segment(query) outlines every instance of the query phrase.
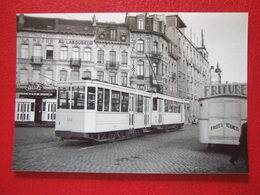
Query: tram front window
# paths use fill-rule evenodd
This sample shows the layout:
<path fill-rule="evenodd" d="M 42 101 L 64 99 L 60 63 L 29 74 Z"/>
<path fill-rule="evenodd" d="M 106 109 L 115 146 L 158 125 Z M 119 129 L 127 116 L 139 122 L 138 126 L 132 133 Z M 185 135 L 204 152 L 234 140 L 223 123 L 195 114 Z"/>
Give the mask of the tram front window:
<path fill-rule="evenodd" d="M 85 95 L 85 87 L 81 87 L 77 86 L 78 87 L 72 87 L 72 92 L 71 107 L 73 109 L 84 109 Z"/>
<path fill-rule="evenodd" d="M 88 87 L 87 102 L 87 109 L 90 110 L 95 110 L 95 91 L 96 91 L 95 87 Z"/>
<path fill-rule="evenodd" d="M 61 109 L 69 109 L 69 94 L 70 88 L 68 87 L 59 87 L 58 90 L 58 108 Z"/>

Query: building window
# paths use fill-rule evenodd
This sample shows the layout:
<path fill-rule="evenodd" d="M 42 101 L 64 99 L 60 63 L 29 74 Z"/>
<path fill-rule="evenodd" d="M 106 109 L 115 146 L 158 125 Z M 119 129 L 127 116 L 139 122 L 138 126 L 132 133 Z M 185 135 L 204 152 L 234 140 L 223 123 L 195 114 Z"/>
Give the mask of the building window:
<path fill-rule="evenodd" d="M 142 40 L 138 40 L 137 43 L 137 51 L 140 52 L 144 52 L 144 41 Z"/>
<path fill-rule="evenodd" d="M 137 76 L 144 76 L 144 62 L 142 61 L 138 61 L 137 64 Z"/>
<path fill-rule="evenodd" d="M 84 48 L 84 61 L 89 61 L 87 62 L 91 61 L 91 48 Z"/>
<path fill-rule="evenodd" d="M 158 32 L 158 22 L 155 21 L 153 26 L 153 30 L 156 32 Z"/>
<path fill-rule="evenodd" d="M 123 86 L 127 86 L 127 73 L 126 72 L 122 72 L 121 75 L 121 81 Z"/>
<path fill-rule="evenodd" d="M 110 40 L 115 41 L 116 39 L 116 30 L 115 29 L 111 29 L 110 32 Z"/>
<path fill-rule="evenodd" d="M 42 49 L 41 45 L 34 45 L 34 47 L 33 56 L 37 56 L 38 57 L 42 56 Z"/>
<path fill-rule="evenodd" d="M 66 46 L 62 46 L 60 49 L 60 60 L 67 60 L 68 58 L 68 48 Z"/>
<path fill-rule="evenodd" d="M 155 42 L 153 42 L 153 51 L 152 49 L 153 53 L 157 54 L 158 52 L 158 44 L 155 40 Z"/>
<path fill-rule="evenodd" d="M 164 75 L 164 65 L 163 63 L 161 67 L 163 68 L 161 68 L 162 72 L 162 75 Z"/>
<path fill-rule="evenodd" d="M 60 81 L 67 81 L 67 71 L 65 70 L 61 70 L 60 73 Z"/>
<path fill-rule="evenodd" d="M 104 81 L 104 72 L 102 71 L 98 71 L 97 74 L 97 79 L 100 81 Z"/>
<path fill-rule="evenodd" d="M 53 59 L 53 46 L 47 46 L 46 49 L 46 59 Z"/>
<path fill-rule="evenodd" d="M 40 82 L 40 70 L 33 70 L 32 81 L 35 82 Z"/>
<path fill-rule="evenodd" d="M 114 72 L 109 72 L 109 82 L 112 83 L 116 83 L 116 73 Z"/>
<path fill-rule="evenodd" d="M 158 76 L 158 64 L 157 63 L 153 63 L 153 70 L 156 76 L 157 74 Z"/>
<path fill-rule="evenodd" d="M 28 70 L 23 70 L 25 69 L 21 70 L 20 71 L 20 84 L 24 85 L 22 84 L 28 84 L 28 78 L 29 78 L 28 74 Z"/>
<path fill-rule="evenodd" d="M 79 59 L 79 47 L 73 47 L 72 50 L 72 58 L 75 59 Z"/>
<path fill-rule="evenodd" d="M 138 30 L 144 30 L 144 20 L 142 19 L 138 19 Z"/>
<path fill-rule="evenodd" d="M 89 71 L 83 71 L 82 78 L 89 79 L 91 79 L 91 72 Z"/>
<path fill-rule="evenodd" d="M 52 83 L 53 79 L 53 72 L 54 71 L 49 70 L 45 71 L 45 84 L 47 85 Z"/>
<path fill-rule="evenodd" d="M 97 63 L 104 63 L 104 51 L 102 50 L 98 50 L 97 55 Z"/>
<path fill-rule="evenodd" d="M 25 44 L 22 44 L 21 47 L 21 58 L 28 58 L 29 56 L 29 45 Z"/>
<path fill-rule="evenodd" d="M 126 65 L 127 63 L 128 53 L 126 52 L 122 52 L 121 55 L 121 64 L 122 64 Z"/>
<path fill-rule="evenodd" d="M 74 71 L 71 72 L 71 80 L 79 80 L 79 71 L 74 70 Z"/>
<path fill-rule="evenodd" d="M 109 54 L 109 61 L 110 65 L 115 65 L 116 61 L 116 52 L 114 51 L 110 51 Z"/>

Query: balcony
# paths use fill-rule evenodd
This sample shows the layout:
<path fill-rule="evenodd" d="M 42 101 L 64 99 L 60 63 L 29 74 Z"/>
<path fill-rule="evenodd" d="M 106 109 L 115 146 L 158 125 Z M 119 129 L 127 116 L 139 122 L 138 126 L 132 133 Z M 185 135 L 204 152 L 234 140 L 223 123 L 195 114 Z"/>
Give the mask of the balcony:
<path fill-rule="evenodd" d="M 165 82 L 163 82 L 163 77 L 161 75 L 157 75 L 152 77 L 152 81 L 154 85 L 161 85 Z"/>
<path fill-rule="evenodd" d="M 154 52 L 150 53 L 150 56 L 154 59 L 161 59 L 162 57 L 162 53 L 157 52 Z"/>
<path fill-rule="evenodd" d="M 113 61 L 106 61 L 106 69 L 116 69 L 116 71 L 119 67 L 119 62 Z"/>
<path fill-rule="evenodd" d="M 175 53 L 171 52 L 173 53 L 169 53 L 170 57 L 171 57 L 177 61 L 180 57 Z"/>
<path fill-rule="evenodd" d="M 43 60 L 42 56 L 32 56 L 31 59 L 31 64 L 34 65 L 42 65 L 43 64 Z"/>
<path fill-rule="evenodd" d="M 70 58 L 70 66 L 73 67 L 80 67 L 81 65 L 81 59 L 80 58 L 76 59 L 74 58 Z"/>

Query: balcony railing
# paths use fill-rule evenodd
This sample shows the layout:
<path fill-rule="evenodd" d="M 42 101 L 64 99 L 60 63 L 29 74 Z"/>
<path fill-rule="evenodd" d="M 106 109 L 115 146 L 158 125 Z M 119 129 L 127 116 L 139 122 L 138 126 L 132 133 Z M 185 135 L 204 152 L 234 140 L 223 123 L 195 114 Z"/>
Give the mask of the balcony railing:
<path fill-rule="evenodd" d="M 42 56 L 32 56 L 31 59 L 31 64 L 34 65 L 42 65 L 43 61 L 43 60 Z"/>
<path fill-rule="evenodd" d="M 180 57 L 175 53 L 170 52 L 169 55 L 177 61 Z"/>
<path fill-rule="evenodd" d="M 119 67 L 119 62 L 113 61 L 106 61 L 106 68 L 109 69 L 118 69 Z"/>
<path fill-rule="evenodd" d="M 161 59 L 162 57 L 162 53 L 157 52 L 154 52 L 150 53 L 151 57 L 155 59 Z"/>
<path fill-rule="evenodd" d="M 76 58 L 70 58 L 70 66 L 75 67 L 80 67 L 81 65 L 81 59 L 80 58 L 74 59 Z"/>

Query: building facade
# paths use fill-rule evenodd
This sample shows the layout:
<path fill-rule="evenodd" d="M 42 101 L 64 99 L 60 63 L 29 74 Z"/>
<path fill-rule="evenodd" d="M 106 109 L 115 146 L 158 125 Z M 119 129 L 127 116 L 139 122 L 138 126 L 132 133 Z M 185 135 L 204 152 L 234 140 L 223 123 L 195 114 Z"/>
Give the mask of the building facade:
<path fill-rule="evenodd" d="M 178 15 L 167 16 L 163 15 L 149 15 L 144 13 L 136 15 L 126 14 L 125 23 L 104 23 L 98 22 L 95 16 L 89 21 L 67 20 L 63 19 L 30 17 L 22 15 L 17 16 L 17 80 L 17 99 L 32 99 L 35 115 L 34 122 L 54 121 L 56 108 L 55 102 L 56 94 L 56 85 L 58 81 L 89 79 L 95 79 L 120 85 L 133 87 L 141 90 L 157 92 L 191 101 L 186 108 L 186 114 L 187 122 L 191 122 L 199 116 L 198 98 L 202 95 L 203 86 L 210 83 L 210 71 L 208 59 L 208 53 L 204 44 L 204 36 L 202 31 L 201 46 L 196 46 L 185 34 L 186 26 Z M 28 111 L 25 101 L 21 101 L 15 110 L 22 115 L 16 114 L 16 121 L 22 121 L 27 118 L 22 114 Z"/>

